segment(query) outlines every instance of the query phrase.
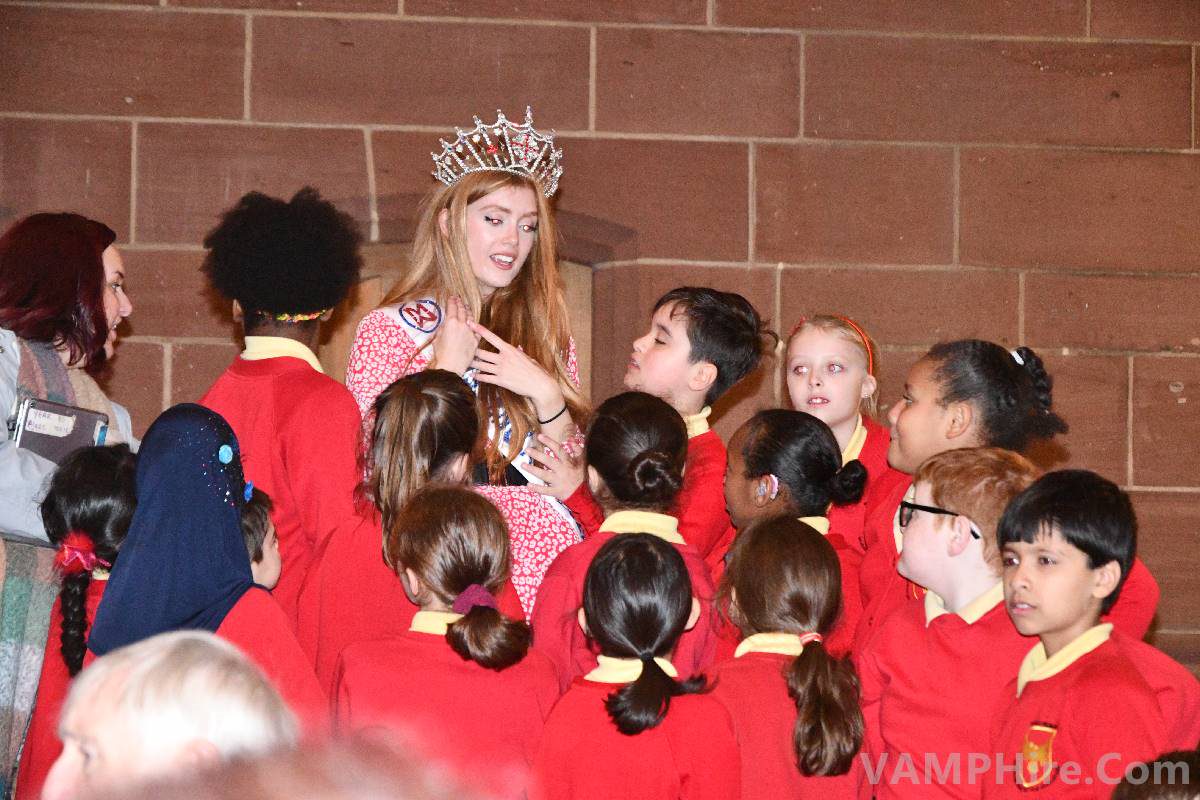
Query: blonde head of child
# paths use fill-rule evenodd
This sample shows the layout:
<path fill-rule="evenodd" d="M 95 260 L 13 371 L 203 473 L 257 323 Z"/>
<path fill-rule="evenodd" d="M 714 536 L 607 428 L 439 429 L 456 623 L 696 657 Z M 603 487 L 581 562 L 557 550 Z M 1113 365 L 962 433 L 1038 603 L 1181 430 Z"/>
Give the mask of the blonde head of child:
<path fill-rule="evenodd" d="M 997 524 L 1007 504 L 1034 481 L 1038 474 L 1037 468 L 1021 455 L 998 448 L 967 448 L 943 452 L 925 461 L 914 476 L 914 500 L 902 500 L 899 516 L 904 539 L 898 566 L 899 574 L 940 596 L 948 611 L 955 612 L 996 585 L 1000 581 L 1001 561 L 996 538 Z"/>
<path fill-rule="evenodd" d="M 874 416 L 877 410 L 878 388 L 877 380 L 878 352 L 874 342 L 861 326 L 847 317 L 823 314 L 803 318 L 794 326 L 788 338 L 786 356 L 786 377 L 789 397 L 794 408 L 814 415 L 829 425 L 842 449 L 846 448 L 862 416 Z"/>

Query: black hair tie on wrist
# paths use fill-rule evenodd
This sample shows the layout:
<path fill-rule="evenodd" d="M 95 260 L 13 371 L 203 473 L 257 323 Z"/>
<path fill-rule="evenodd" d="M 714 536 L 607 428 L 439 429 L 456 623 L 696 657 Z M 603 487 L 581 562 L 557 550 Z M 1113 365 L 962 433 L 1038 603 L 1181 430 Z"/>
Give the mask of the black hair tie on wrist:
<path fill-rule="evenodd" d="M 545 420 L 538 418 L 539 425 L 545 425 L 552 422 L 567 412 L 568 406 L 565 402 L 563 408 L 557 413 Z"/>

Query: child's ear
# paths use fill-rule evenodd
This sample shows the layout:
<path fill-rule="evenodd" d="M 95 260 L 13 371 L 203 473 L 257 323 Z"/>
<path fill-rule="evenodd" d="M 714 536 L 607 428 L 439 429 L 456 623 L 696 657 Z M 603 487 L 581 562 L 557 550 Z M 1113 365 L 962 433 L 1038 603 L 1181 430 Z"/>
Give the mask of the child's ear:
<path fill-rule="evenodd" d="M 1117 587 L 1121 578 L 1121 569 L 1118 561 L 1114 560 L 1104 564 L 1093 570 L 1094 582 L 1092 596 L 1101 600 L 1110 596 Z"/>
<path fill-rule="evenodd" d="M 974 408 L 969 402 L 961 401 L 949 404 L 946 411 L 944 435 L 948 439 L 956 439 L 970 433 L 972 429 L 974 420 Z"/>
<path fill-rule="evenodd" d="M 971 521 L 963 515 L 958 515 L 950 521 L 952 534 L 947 542 L 947 552 L 952 557 L 956 557 L 965 552 L 973 538 L 971 532 Z"/>
<path fill-rule="evenodd" d="M 399 577 L 406 595 L 410 601 L 415 604 L 419 604 L 418 599 L 424 591 L 423 585 L 419 577 L 412 569 L 406 567 L 399 571 Z"/>
<path fill-rule="evenodd" d="M 688 374 L 688 388 L 692 391 L 699 393 L 706 393 L 716 380 L 717 376 L 717 369 L 715 365 L 706 361 L 698 361 L 692 364 Z"/>
<path fill-rule="evenodd" d="M 590 636 L 590 631 L 588 626 L 587 619 L 584 609 L 582 607 L 577 610 L 577 622 L 585 635 Z"/>
<path fill-rule="evenodd" d="M 865 399 L 871 397 L 877 389 L 877 379 L 872 375 L 867 375 L 863 381 L 860 399 Z"/>
<path fill-rule="evenodd" d="M 765 475 L 760 477 L 753 483 L 753 491 L 752 501 L 756 508 L 763 508 L 770 504 L 774 499 L 771 495 L 771 484 L 769 476 Z"/>
<path fill-rule="evenodd" d="M 691 609 L 685 626 L 685 630 L 692 630 L 698 622 L 701 610 L 699 602 L 696 597 L 693 596 L 691 600 Z"/>
<path fill-rule="evenodd" d="M 603 480 L 597 471 L 593 466 L 588 465 L 586 469 L 587 479 L 588 486 L 594 496 L 598 497 L 605 492 L 606 488 Z"/>

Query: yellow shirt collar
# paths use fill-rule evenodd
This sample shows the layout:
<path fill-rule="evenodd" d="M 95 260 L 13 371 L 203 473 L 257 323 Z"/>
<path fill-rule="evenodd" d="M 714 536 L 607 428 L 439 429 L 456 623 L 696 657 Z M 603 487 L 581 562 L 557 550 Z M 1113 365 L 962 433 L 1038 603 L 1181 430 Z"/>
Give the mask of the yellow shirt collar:
<path fill-rule="evenodd" d="M 614 512 L 605 519 L 600 528 L 600 532 L 627 533 L 647 533 L 652 534 L 674 544 L 684 544 L 684 539 L 678 532 L 678 519 L 668 515 L 636 510 L 624 510 Z"/>
<path fill-rule="evenodd" d="M 771 653 L 792 656 L 799 656 L 803 650 L 804 646 L 800 640 L 800 635 L 782 632 L 765 632 L 751 635 L 742 640 L 734 652 L 735 658 L 739 658 L 749 653 Z"/>
<path fill-rule="evenodd" d="M 410 631 L 442 636 L 447 634 L 449 625 L 459 620 L 463 615 L 451 612 L 435 611 L 427 611 L 423 610 L 415 613 L 409 629 Z"/>
<path fill-rule="evenodd" d="M 846 447 L 842 452 L 842 461 L 843 465 L 859 457 L 865 444 L 867 436 L 867 430 L 863 423 L 861 413 L 857 419 L 856 427 Z"/>
<path fill-rule="evenodd" d="M 587 681 L 616 684 L 627 684 L 636 681 L 642 672 L 643 662 L 636 658 L 616 658 L 603 655 L 597 657 L 598 666 L 590 672 L 584 676 Z M 668 660 L 656 657 L 654 661 L 661 667 L 666 674 L 673 678 L 678 678 L 678 672 Z"/>
<path fill-rule="evenodd" d="M 1003 585 L 1002 581 L 997 581 L 992 587 L 966 604 L 956 613 L 969 625 L 973 625 L 985 615 L 1003 601 Z M 926 623 L 927 627 L 937 617 L 951 613 L 945 606 L 943 599 L 932 591 L 927 591 L 924 599 Z"/>
<path fill-rule="evenodd" d="M 306 362 L 322 375 L 324 371 L 319 361 L 310 349 L 298 341 L 284 337 L 262 336 L 245 336 L 245 348 L 240 357 L 246 360 L 261 360 L 280 357 L 291 357 L 300 359 Z"/>
<path fill-rule="evenodd" d="M 1044 645 L 1041 641 L 1029 651 L 1020 666 L 1018 676 L 1018 698 L 1029 682 L 1046 679 L 1058 674 L 1066 669 L 1083 656 L 1093 651 L 1109 639 L 1113 628 L 1112 623 L 1105 623 L 1090 628 L 1066 646 L 1052 657 L 1047 658 Z"/>
<path fill-rule="evenodd" d="M 709 431 L 710 427 L 708 422 L 708 418 L 711 413 L 711 407 L 707 406 L 696 414 L 683 416 L 683 418 L 686 426 L 688 437 L 693 438 Z"/>
<path fill-rule="evenodd" d="M 797 518 L 799 521 L 810 526 L 823 535 L 828 535 L 830 524 L 828 517 L 822 516 L 817 517 L 811 516 Z"/>

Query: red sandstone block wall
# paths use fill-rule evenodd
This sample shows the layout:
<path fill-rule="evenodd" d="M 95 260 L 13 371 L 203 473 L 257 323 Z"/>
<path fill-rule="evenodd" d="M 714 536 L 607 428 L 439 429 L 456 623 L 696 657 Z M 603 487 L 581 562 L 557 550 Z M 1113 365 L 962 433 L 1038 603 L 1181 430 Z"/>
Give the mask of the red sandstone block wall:
<path fill-rule="evenodd" d="M 883 345 L 883 400 L 894 401 L 907 366 L 934 341 L 973 335 L 1041 350 L 1057 378 L 1056 401 L 1073 430 L 1043 461 L 1095 468 L 1133 491 L 1142 521 L 1142 553 L 1165 587 L 1157 641 L 1185 660 L 1200 663 L 1200 580 L 1191 562 L 1200 542 L 1200 152 L 1196 146 L 1196 46 L 1200 41 L 1200 5 L 1189 0 L 827 0 L 153 0 L 61 3 L 0 1 L 0 224 L 37 209 L 75 209 L 111 223 L 127 252 L 136 311 L 111 384 L 143 428 L 164 405 L 196 398 L 236 351 L 232 323 L 197 275 L 202 237 L 221 210 L 250 188 L 285 194 L 311 182 L 355 216 L 374 241 L 403 241 L 410 237 L 416 202 L 430 184 L 427 152 L 453 127 L 502 106 L 511 116 L 533 103 L 538 124 L 558 128 L 567 155 L 559 205 L 567 256 L 594 267 L 594 387 L 599 398 L 617 389 L 631 341 L 657 294 L 679 283 L 705 283 L 744 293 L 782 329 L 806 311 L 833 310 L 857 316 Z M 785 402 L 776 368 L 758 374 L 720 409 L 726 435 L 760 404 Z"/>

